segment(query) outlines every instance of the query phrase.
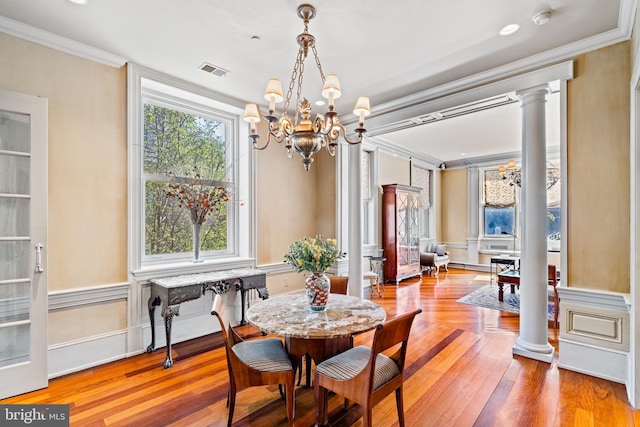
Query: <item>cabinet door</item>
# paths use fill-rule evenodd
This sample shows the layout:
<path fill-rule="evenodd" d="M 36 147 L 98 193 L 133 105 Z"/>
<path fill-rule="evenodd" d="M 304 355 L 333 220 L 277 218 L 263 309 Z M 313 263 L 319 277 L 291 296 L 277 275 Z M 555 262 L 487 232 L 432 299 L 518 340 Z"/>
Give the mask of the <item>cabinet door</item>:
<path fill-rule="evenodd" d="M 409 201 L 410 205 L 410 216 L 408 224 L 409 236 L 410 234 L 409 243 L 410 256 L 409 263 L 413 266 L 419 266 L 419 199 L 418 194 L 411 193 Z"/>
<path fill-rule="evenodd" d="M 410 213 L 411 204 L 408 193 L 398 191 L 396 203 L 397 203 L 397 260 L 398 272 L 404 271 L 411 263 L 410 244 L 410 233 L 411 211 Z"/>

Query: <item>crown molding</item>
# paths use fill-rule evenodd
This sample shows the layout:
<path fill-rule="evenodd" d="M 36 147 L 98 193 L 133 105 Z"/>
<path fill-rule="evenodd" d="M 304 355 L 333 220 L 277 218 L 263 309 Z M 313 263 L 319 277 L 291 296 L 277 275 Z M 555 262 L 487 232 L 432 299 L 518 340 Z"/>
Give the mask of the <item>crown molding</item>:
<path fill-rule="evenodd" d="M 127 62 L 126 58 L 70 39 L 11 19 L 0 15 L 0 31 L 10 35 L 49 47 L 63 52 L 116 68 L 120 68 Z"/>

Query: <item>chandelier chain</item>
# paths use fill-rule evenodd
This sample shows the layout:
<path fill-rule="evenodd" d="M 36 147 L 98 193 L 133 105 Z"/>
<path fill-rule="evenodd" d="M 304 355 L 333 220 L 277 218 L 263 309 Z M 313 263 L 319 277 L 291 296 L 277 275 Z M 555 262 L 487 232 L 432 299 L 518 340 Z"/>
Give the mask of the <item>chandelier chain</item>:
<path fill-rule="evenodd" d="M 302 61 L 303 49 L 300 45 L 296 59 L 289 84 L 283 109 L 284 115 L 288 115 L 288 110 L 290 103 L 291 97 L 295 83 L 298 78 L 298 74 Z"/>
<path fill-rule="evenodd" d="M 300 69 L 298 77 L 297 91 L 296 96 L 296 106 L 299 107 L 300 105 L 301 99 L 304 70 L 304 59 L 306 58 L 306 54 L 305 57 L 302 58 L 300 62 Z M 296 113 L 295 122 L 297 123 L 298 121 L 300 110 L 299 108 L 296 108 Z"/>
<path fill-rule="evenodd" d="M 325 82 L 325 76 L 323 72 L 322 68 L 315 45 L 314 46 L 313 44 L 312 49 L 316 63 L 316 65 L 319 71 L 323 85 Z"/>

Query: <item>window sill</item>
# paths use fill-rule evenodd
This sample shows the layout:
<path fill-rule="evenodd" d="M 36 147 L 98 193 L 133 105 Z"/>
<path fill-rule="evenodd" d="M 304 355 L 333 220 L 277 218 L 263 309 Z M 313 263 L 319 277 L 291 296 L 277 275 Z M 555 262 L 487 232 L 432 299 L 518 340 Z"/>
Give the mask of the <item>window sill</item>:
<path fill-rule="evenodd" d="M 133 278 L 137 281 L 146 281 L 154 278 L 186 274 L 242 268 L 255 268 L 255 259 L 251 258 L 241 258 L 236 257 L 232 258 L 209 260 L 199 263 L 185 262 L 161 264 L 143 267 L 132 271 Z"/>

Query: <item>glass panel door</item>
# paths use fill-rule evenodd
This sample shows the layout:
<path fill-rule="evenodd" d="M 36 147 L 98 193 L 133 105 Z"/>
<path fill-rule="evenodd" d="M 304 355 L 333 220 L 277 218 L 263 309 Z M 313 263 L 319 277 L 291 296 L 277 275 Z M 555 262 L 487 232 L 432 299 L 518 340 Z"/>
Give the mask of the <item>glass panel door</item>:
<path fill-rule="evenodd" d="M 22 393 L 47 386 L 46 356 L 47 348 L 46 325 L 47 303 L 46 276 L 43 275 L 42 254 L 46 236 L 46 99 L 0 91 L 0 382 L 3 386 L 0 390 L 0 398 Z"/>

